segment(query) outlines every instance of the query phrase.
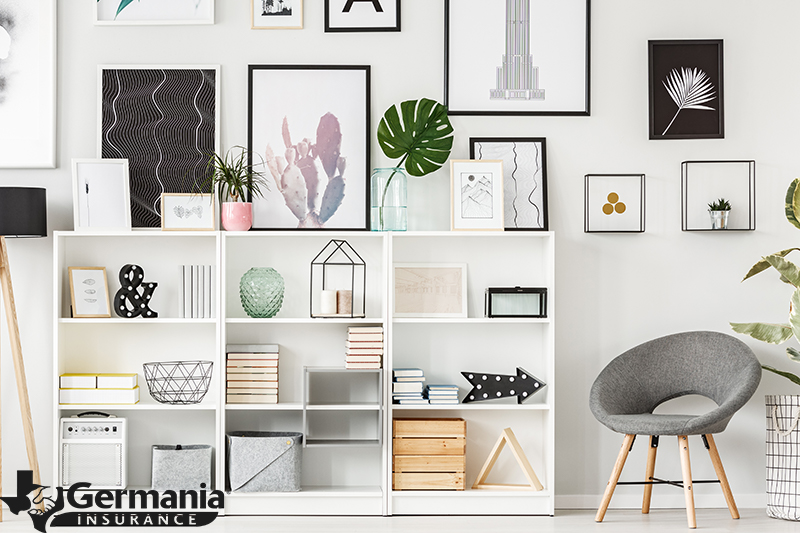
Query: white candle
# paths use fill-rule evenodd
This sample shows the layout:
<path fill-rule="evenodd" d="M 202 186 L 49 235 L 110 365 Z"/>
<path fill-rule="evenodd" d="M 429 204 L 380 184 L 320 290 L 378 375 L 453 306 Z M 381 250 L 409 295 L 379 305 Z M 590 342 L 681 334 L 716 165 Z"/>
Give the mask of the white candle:
<path fill-rule="evenodd" d="M 335 315 L 337 310 L 337 290 L 322 290 L 321 294 L 320 305 L 320 315 Z"/>

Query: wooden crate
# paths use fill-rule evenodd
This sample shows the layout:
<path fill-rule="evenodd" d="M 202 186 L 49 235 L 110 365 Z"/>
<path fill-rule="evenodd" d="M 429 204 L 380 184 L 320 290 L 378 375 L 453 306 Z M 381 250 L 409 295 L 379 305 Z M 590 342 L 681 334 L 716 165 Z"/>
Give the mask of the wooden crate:
<path fill-rule="evenodd" d="M 466 438 L 466 422 L 462 419 L 452 419 L 431 418 L 427 419 L 393 419 L 393 490 L 464 490 Z"/>

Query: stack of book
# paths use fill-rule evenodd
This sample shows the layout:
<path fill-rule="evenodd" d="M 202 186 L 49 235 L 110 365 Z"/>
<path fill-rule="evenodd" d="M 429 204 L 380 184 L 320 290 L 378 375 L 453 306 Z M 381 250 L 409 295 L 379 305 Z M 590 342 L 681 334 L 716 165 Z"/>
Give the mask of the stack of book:
<path fill-rule="evenodd" d="M 430 384 L 426 388 L 426 395 L 430 404 L 439 405 L 450 405 L 459 403 L 458 394 L 458 386 L 449 384 L 439 385 Z"/>
<path fill-rule="evenodd" d="M 428 404 L 428 399 L 424 398 L 423 393 L 425 377 L 423 370 L 416 368 L 399 368 L 393 370 L 393 402 L 401 405 Z"/>
<path fill-rule="evenodd" d="M 371 327 L 348 327 L 348 337 L 346 343 L 346 351 L 345 368 L 350 369 L 380 369 L 383 352 L 383 329 L 380 325 Z"/>
<path fill-rule="evenodd" d="M 215 306 L 214 295 L 214 265 L 179 265 L 178 300 L 178 318 L 214 318 L 212 310 Z"/>
<path fill-rule="evenodd" d="M 63 405 L 110 405 L 135 404 L 139 402 L 138 374 L 82 374 L 68 373 L 60 375 L 59 382 L 59 403 Z"/>
<path fill-rule="evenodd" d="M 279 345 L 273 344 L 228 344 L 227 351 L 227 403 L 277 404 L 279 381 L 278 375 Z"/>

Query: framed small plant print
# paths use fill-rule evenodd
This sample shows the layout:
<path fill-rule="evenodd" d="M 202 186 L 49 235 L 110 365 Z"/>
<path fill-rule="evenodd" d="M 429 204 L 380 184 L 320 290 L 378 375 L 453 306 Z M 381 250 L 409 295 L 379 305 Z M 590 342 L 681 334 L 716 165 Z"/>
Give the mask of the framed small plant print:
<path fill-rule="evenodd" d="M 213 231 L 215 227 L 214 195 L 210 194 L 190 193 L 163 193 L 161 197 L 161 204 L 162 222 L 161 229 L 165 231 Z"/>
<path fill-rule="evenodd" d="M 601 232 L 610 233 L 643 233 L 645 229 L 645 174 L 595 174 L 585 176 L 585 233 Z"/>

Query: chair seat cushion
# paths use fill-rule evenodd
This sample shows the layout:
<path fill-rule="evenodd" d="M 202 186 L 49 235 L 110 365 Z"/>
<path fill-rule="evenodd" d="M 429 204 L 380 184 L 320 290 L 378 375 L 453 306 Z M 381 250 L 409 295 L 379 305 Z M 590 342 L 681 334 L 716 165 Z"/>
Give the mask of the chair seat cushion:
<path fill-rule="evenodd" d="M 718 420 L 709 421 L 707 416 L 671 414 L 657 414 L 645 413 L 639 414 L 609 415 L 602 421 L 604 425 L 617 432 L 625 434 L 642 435 L 693 435 L 717 433 L 724 429 L 727 420 L 722 421 Z"/>

